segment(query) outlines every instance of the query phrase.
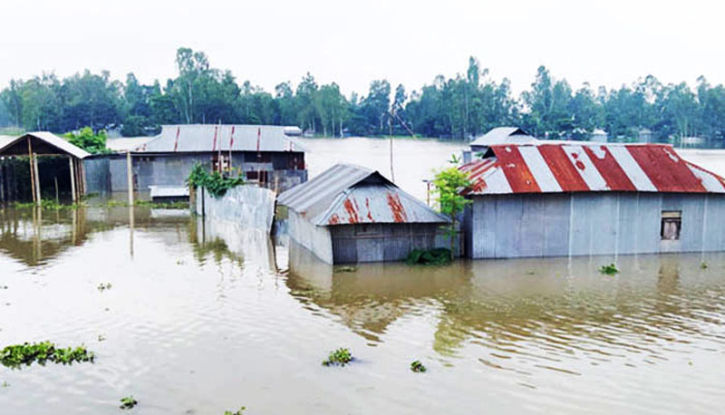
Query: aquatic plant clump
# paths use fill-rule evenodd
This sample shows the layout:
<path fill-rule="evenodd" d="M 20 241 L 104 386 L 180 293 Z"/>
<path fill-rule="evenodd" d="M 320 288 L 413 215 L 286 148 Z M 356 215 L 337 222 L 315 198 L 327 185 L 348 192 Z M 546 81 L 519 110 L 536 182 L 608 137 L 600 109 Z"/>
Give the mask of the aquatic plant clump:
<path fill-rule="evenodd" d="M 102 283 L 96 288 L 101 292 L 102 292 L 106 290 L 110 290 L 112 288 L 112 284 L 108 283 L 104 284 Z"/>
<path fill-rule="evenodd" d="M 119 407 L 122 409 L 130 409 L 134 407 L 138 404 L 138 401 L 132 396 L 128 396 L 126 397 L 125 397 L 120 400 L 121 404 Z"/>
<path fill-rule="evenodd" d="M 246 409 L 246 407 L 241 407 L 240 409 L 234 412 L 230 411 L 226 411 L 225 410 L 224 415 L 243 415 L 243 413 Z"/>
<path fill-rule="evenodd" d="M 411 363 L 410 367 L 413 372 L 422 373 L 427 372 L 427 368 L 418 360 L 416 360 Z"/>
<path fill-rule="evenodd" d="M 437 248 L 430 250 L 421 250 L 415 249 L 410 252 L 406 260 L 408 265 L 413 265 L 417 264 L 426 265 L 438 265 L 450 263 L 452 261 L 451 250 L 444 248 Z"/>
<path fill-rule="evenodd" d="M 353 357 L 349 349 L 345 348 L 339 348 L 329 353 L 329 357 L 321 363 L 325 366 L 344 366 L 353 361 Z"/>
<path fill-rule="evenodd" d="M 619 270 L 614 263 L 611 264 L 602 266 L 599 268 L 599 272 L 606 275 L 615 275 L 620 272 L 619 271 Z"/>
<path fill-rule="evenodd" d="M 55 344 L 45 340 L 45 342 L 31 344 L 27 342 L 21 345 L 13 345 L 5 347 L 0 353 L 0 363 L 7 367 L 16 368 L 24 364 L 29 366 L 34 362 L 44 365 L 47 360 L 59 364 L 71 364 L 75 362 L 94 362 L 94 354 L 82 346 L 74 348 L 70 347 L 66 348 L 57 348 Z"/>

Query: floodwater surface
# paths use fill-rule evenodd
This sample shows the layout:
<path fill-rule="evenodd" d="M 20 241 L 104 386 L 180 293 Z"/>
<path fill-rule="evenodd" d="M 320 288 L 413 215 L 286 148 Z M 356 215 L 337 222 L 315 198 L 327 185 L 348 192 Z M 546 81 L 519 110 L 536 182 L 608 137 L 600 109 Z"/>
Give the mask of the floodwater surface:
<path fill-rule="evenodd" d="M 341 270 L 321 263 L 294 245 L 275 243 L 262 233 L 190 217 L 185 211 L 136 209 L 132 229 L 127 208 L 89 209 L 62 212 L 0 211 L 0 348 L 12 344 L 49 340 L 63 347 L 84 344 L 97 355 L 95 362 L 63 366 L 50 363 L 15 369 L 0 367 L 0 414 L 118 414 L 119 399 L 132 394 L 140 403 L 130 414 L 219 414 L 245 406 L 247 415 L 344 414 L 718 414 L 725 406 L 725 254 L 562 258 L 501 261 L 460 261 L 448 266 L 409 267 L 404 264 L 376 264 Z M 323 367 L 320 362 L 337 347 L 349 347 L 357 360 L 345 368 Z M 598 267 L 615 261 L 621 272 L 613 276 L 599 274 Z M 427 365 L 427 373 L 413 373 L 408 367 L 416 359 Z M 111 289 L 99 290 L 99 285 L 111 283 Z"/>

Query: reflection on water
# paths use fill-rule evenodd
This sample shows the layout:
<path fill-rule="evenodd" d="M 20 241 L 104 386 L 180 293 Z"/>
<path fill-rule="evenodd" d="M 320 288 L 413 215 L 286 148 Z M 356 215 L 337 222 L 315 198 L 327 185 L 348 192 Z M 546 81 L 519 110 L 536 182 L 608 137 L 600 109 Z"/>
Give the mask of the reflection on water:
<path fill-rule="evenodd" d="M 276 244 L 265 234 L 232 224 L 191 217 L 184 211 L 135 209 L 132 234 L 128 208 L 51 212 L 2 210 L 0 228 L 0 288 L 0 330 L 0 345 L 49 339 L 60 344 L 85 344 L 99 356 L 95 364 L 10 370 L 0 367 L 0 381 L 11 385 L 0 389 L 2 414 L 117 414 L 117 400 L 132 393 L 144 414 L 216 414 L 245 405 L 251 414 L 481 413 L 619 413 L 666 414 L 718 413 L 725 399 L 721 374 L 725 368 L 725 254 L 464 261 L 441 267 L 409 267 L 403 263 L 367 264 L 351 269 L 328 266 L 293 243 L 289 247 Z M 360 361 L 345 369 L 324 369 L 319 363 L 328 350 L 349 346 Z M 407 366 L 418 358 L 431 370 L 424 375 L 411 374 Z M 615 260 L 621 272 L 615 276 L 601 275 L 598 268 Z M 112 283 L 113 288 L 101 293 L 95 288 L 101 283 Z"/>

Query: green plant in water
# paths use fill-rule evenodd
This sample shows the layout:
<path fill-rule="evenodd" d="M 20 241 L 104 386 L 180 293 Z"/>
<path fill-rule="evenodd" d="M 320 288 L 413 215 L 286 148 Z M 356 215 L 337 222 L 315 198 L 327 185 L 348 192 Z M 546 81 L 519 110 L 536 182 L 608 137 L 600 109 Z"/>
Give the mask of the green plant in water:
<path fill-rule="evenodd" d="M 119 401 L 121 402 L 120 408 L 125 410 L 126 409 L 130 409 L 134 407 L 138 404 L 138 401 L 132 396 L 128 396 L 123 398 Z"/>
<path fill-rule="evenodd" d="M 193 166 L 193 167 L 185 182 L 189 188 L 204 188 L 214 197 L 220 197 L 224 195 L 227 190 L 245 183 L 243 177 L 224 177 L 221 173 L 217 172 L 210 173 L 204 168 L 202 164 L 198 163 Z"/>
<path fill-rule="evenodd" d="M 459 213 L 463 212 L 466 206 L 473 202 L 460 194 L 461 190 L 471 186 L 468 174 L 454 166 L 447 169 L 442 170 L 436 173 L 433 182 L 435 188 L 434 193 L 437 194 L 437 201 L 440 212 L 450 218 L 450 224 L 444 227 L 446 234 L 449 239 L 450 248 L 449 253 L 451 262 L 454 259 L 455 241 L 457 226 L 457 217 Z M 452 164 L 457 165 L 461 160 L 454 156 L 450 162 Z"/>
<path fill-rule="evenodd" d="M 97 288 L 100 292 L 102 292 L 106 290 L 110 290 L 112 288 L 112 284 L 111 283 L 107 283 L 105 284 L 101 283 Z"/>
<path fill-rule="evenodd" d="M 357 268 L 353 266 L 341 266 L 334 268 L 334 271 L 337 272 L 356 272 L 357 270 Z"/>
<path fill-rule="evenodd" d="M 243 415 L 243 413 L 246 409 L 246 407 L 241 407 L 240 409 L 234 412 L 230 411 L 226 411 L 225 410 L 224 415 Z"/>
<path fill-rule="evenodd" d="M 425 265 L 437 265 L 449 263 L 452 261 L 452 254 L 450 250 L 445 248 L 437 248 L 429 250 L 420 250 L 416 249 L 410 252 L 406 260 L 408 265 L 420 264 Z"/>
<path fill-rule="evenodd" d="M 708 268 L 708 264 L 705 262 L 701 262 L 700 267 L 700 268 L 704 270 Z"/>
<path fill-rule="evenodd" d="M 55 344 L 45 340 L 45 342 L 31 344 L 27 342 L 21 345 L 13 345 L 5 347 L 0 353 L 0 361 L 5 367 L 17 368 L 24 364 L 29 366 L 36 361 L 43 366 L 48 361 L 61 364 L 71 364 L 75 362 L 93 362 L 94 358 L 94 354 L 88 351 L 84 346 L 63 348 L 57 348 Z"/>
<path fill-rule="evenodd" d="M 602 274 L 609 275 L 614 275 L 620 272 L 619 271 L 619 270 L 614 263 L 608 265 L 604 265 L 599 268 L 599 272 Z"/>
<path fill-rule="evenodd" d="M 416 360 L 411 363 L 410 367 L 413 372 L 422 373 L 427 371 L 427 368 L 418 360 Z"/>
<path fill-rule="evenodd" d="M 10 386 L 10 385 L 7 381 L 3 381 L 1 385 L 4 388 L 6 388 Z"/>
<path fill-rule="evenodd" d="M 353 361 L 353 357 L 349 349 L 345 348 L 341 348 L 331 351 L 327 359 L 321 363 L 325 366 L 344 366 Z"/>

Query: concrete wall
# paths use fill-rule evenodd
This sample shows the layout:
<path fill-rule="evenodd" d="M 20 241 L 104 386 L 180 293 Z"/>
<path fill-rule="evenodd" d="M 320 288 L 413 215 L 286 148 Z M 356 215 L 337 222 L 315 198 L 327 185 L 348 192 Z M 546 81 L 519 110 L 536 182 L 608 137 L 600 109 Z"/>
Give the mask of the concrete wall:
<path fill-rule="evenodd" d="M 329 264 L 333 264 L 333 255 L 331 233 L 328 227 L 318 226 L 311 223 L 294 211 L 289 210 L 289 234 L 290 238 L 311 252 L 321 260 Z"/>
<path fill-rule="evenodd" d="M 276 196 L 273 191 L 250 184 L 236 187 L 228 190 L 222 197 L 215 198 L 206 191 L 196 189 L 195 212 L 212 220 L 234 223 L 246 229 L 258 229 L 264 231 L 267 235 L 271 232 L 271 228 L 274 216 Z"/>
<path fill-rule="evenodd" d="M 572 194 L 478 196 L 467 210 L 464 221 L 467 243 L 467 256 L 474 258 L 506 258 L 674 252 L 725 251 L 725 195 L 642 193 L 572 193 Z M 680 239 L 676 241 L 661 241 L 661 215 L 664 210 L 682 210 L 682 221 Z"/>

